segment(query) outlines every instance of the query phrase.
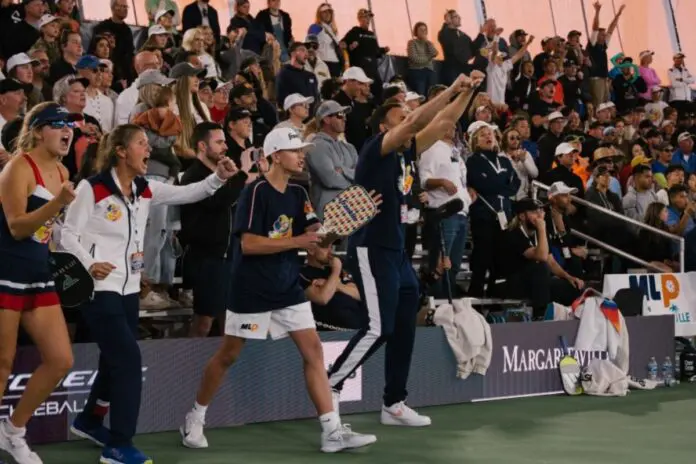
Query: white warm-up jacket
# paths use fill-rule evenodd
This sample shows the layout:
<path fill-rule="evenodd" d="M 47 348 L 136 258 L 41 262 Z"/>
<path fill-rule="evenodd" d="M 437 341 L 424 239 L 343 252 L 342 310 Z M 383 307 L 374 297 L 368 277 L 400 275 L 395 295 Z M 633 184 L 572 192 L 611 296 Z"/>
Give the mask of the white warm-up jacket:
<path fill-rule="evenodd" d="M 95 280 L 95 291 L 109 291 L 127 295 L 140 292 L 141 272 L 132 272 L 131 261 L 134 255 L 143 252 L 143 243 L 150 207 L 154 204 L 177 205 L 197 202 L 211 195 L 225 183 L 213 173 L 201 182 L 182 186 L 175 186 L 138 177 L 133 182 L 134 201 L 129 201 L 124 198 L 115 171 L 111 170 L 82 181 L 77 187 L 75 199 L 67 210 L 64 224 L 60 232 L 59 249 L 75 255 L 87 270 L 97 262 L 108 262 L 116 267 L 105 280 Z"/>
<path fill-rule="evenodd" d="M 448 304 L 441 305 L 437 308 L 433 317 L 434 324 L 442 327 L 457 362 L 457 378 L 466 379 L 472 372 L 482 375 L 486 373 L 491 361 L 492 351 L 492 339 L 490 327 L 485 318 L 472 307 L 470 298 L 454 300 L 452 305 Z"/>

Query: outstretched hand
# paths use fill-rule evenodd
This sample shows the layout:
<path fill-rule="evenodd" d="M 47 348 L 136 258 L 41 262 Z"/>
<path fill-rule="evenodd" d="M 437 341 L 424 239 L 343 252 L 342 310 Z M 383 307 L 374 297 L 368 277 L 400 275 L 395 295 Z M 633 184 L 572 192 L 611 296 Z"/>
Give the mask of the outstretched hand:
<path fill-rule="evenodd" d="M 221 180 L 225 181 L 236 174 L 237 174 L 238 170 L 237 166 L 231 159 L 225 156 L 217 162 L 216 174 Z"/>

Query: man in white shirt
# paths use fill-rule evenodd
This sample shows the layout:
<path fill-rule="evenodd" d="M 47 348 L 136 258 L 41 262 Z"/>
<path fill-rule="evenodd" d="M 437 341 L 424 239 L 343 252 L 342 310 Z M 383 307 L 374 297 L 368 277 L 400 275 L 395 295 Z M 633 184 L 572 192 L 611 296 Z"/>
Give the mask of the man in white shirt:
<path fill-rule="evenodd" d="M 124 90 L 119 96 L 116 102 L 115 109 L 114 126 L 128 124 L 130 113 L 137 103 L 138 97 L 137 78 L 131 86 Z M 151 69 L 159 70 L 160 66 L 159 59 L 156 54 L 144 50 L 136 55 L 134 61 L 134 67 L 139 76 L 145 71 Z"/>
<path fill-rule="evenodd" d="M 429 269 L 436 269 L 440 253 L 440 233 L 433 221 L 428 213 L 453 199 L 458 198 L 465 204 L 461 212 L 441 221 L 440 226 L 444 237 L 445 247 L 451 262 L 450 281 L 450 287 L 454 293 L 453 297 L 457 297 L 456 276 L 459 271 L 461 264 L 468 231 L 468 210 L 476 193 L 466 187 L 466 166 L 459 150 L 455 145 L 455 128 L 453 125 L 442 139 L 434 144 L 427 150 L 421 154 L 418 164 L 422 188 L 427 192 L 429 210 L 425 213 L 426 225 L 428 232 L 427 245 L 429 260 Z M 446 297 L 444 282 L 440 280 L 431 290 L 436 298 Z"/>
<path fill-rule="evenodd" d="M 684 65 L 685 54 L 681 53 L 676 53 L 673 57 L 673 62 L 674 66 L 668 70 L 668 76 L 670 83 L 670 96 L 669 94 L 670 105 L 676 108 L 679 112 L 680 116 L 693 110 L 691 90 L 691 85 L 696 82 L 694 77 Z"/>
<path fill-rule="evenodd" d="M 522 44 L 521 48 L 509 59 L 505 60 L 507 53 L 498 50 L 498 40 L 493 42 L 490 59 L 486 72 L 488 77 L 487 82 L 487 92 L 494 104 L 505 104 L 505 96 L 509 75 L 516 63 L 525 56 L 528 48 L 534 39 L 534 36 L 530 36 L 526 43 Z"/>

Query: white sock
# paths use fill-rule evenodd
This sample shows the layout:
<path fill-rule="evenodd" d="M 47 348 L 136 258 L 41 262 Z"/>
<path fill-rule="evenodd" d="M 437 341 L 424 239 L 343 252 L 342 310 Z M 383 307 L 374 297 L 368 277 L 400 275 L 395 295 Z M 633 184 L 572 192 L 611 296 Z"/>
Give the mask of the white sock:
<path fill-rule="evenodd" d="M 340 418 L 338 414 L 334 411 L 322 415 L 318 417 L 321 424 L 322 430 L 324 433 L 328 433 L 332 432 L 337 429 L 340 425 Z"/>
<path fill-rule="evenodd" d="M 20 435 L 25 433 L 27 428 L 23 427 L 16 427 L 8 418 L 5 422 L 7 433 L 13 435 Z"/>
<path fill-rule="evenodd" d="M 199 404 L 200 403 L 195 402 L 192 411 L 194 414 L 202 419 L 204 419 L 208 408 L 208 406 L 204 406 Z"/>

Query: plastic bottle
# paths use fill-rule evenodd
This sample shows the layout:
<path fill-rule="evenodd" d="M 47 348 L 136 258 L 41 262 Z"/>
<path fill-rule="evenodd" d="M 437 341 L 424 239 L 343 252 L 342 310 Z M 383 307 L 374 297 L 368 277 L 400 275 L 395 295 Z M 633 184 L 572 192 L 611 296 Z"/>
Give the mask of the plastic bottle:
<path fill-rule="evenodd" d="M 673 364 L 669 356 L 667 356 L 664 361 L 662 365 L 662 379 L 666 386 L 672 386 L 672 382 L 674 379 L 674 371 Z"/>
<path fill-rule="evenodd" d="M 648 364 L 647 368 L 648 374 L 648 380 L 653 380 L 653 381 L 657 380 L 658 370 L 658 365 L 656 361 L 655 357 L 651 357 Z"/>

